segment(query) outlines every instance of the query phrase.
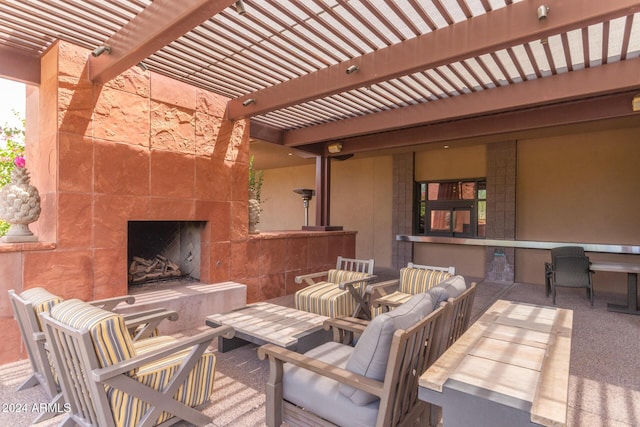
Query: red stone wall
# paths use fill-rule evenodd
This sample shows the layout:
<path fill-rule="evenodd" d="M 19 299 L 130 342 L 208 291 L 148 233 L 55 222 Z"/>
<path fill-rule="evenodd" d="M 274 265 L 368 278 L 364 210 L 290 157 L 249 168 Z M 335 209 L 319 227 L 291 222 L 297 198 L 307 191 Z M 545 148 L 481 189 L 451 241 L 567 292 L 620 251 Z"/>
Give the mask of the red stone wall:
<path fill-rule="evenodd" d="M 0 338 L 4 344 L 0 350 L 0 364 L 25 357 L 7 296 L 7 289 L 21 290 L 41 285 L 65 298 L 98 299 L 127 293 L 127 221 L 132 220 L 161 220 L 208 221 L 201 240 L 201 282 L 210 283 L 232 280 L 248 284 L 248 303 L 288 294 L 296 290 L 295 275 L 324 269 L 334 265 L 337 255 L 353 257 L 355 253 L 355 233 L 277 233 L 249 236 L 247 197 L 248 175 L 248 127 L 244 121 L 233 123 L 223 118 L 227 100 L 223 97 L 160 75 L 133 68 L 104 85 L 93 85 L 87 78 L 88 50 L 63 42 L 56 42 L 41 60 L 41 86 L 29 90 L 27 110 L 27 166 L 42 198 L 42 217 L 30 227 L 39 237 L 40 243 L 0 245 Z"/>

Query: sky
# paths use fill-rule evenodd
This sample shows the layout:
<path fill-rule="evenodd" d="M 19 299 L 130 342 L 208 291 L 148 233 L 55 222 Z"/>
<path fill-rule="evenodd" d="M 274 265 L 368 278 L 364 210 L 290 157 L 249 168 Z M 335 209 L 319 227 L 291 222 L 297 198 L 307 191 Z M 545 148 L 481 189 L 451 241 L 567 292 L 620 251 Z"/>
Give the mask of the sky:
<path fill-rule="evenodd" d="M 16 110 L 23 119 L 25 115 L 25 86 L 24 84 L 0 78 L 0 125 L 4 125 L 7 121 L 10 125 L 20 125 L 19 121 L 13 115 L 12 110 Z"/>

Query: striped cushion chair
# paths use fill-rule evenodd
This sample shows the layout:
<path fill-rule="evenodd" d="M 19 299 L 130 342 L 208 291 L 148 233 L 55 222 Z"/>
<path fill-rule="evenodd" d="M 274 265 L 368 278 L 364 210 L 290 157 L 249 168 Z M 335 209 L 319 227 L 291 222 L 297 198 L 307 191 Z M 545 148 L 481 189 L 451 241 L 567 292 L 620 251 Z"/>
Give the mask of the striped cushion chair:
<path fill-rule="evenodd" d="M 366 285 L 374 278 L 370 273 L 332 269 L 326 273 L 326 281 L 321 281 L 296 292 L 294 297 L 296 309 L 305 311 L 329 317 L 350 316 L 357 317 L 361 313 L 366 311 L 362 299 Z"/>
<path fill-rule="evenodd" d="M 401 269 L 399 279 L 386 282 L 376 283 L 371 291 L 372 309 L 372 316 L 376 316 L 393 308 L 407 301 L 414 295 L 427 292 L 433 287 L 445 280 L 451 277 L 455 274 L 455 267 L 437 267 L 420 265 L 409 263 L 407 267 Z"/>
<path fill-rule="evenodd" d="M 41 315 L 47 340 L 50 344 L 55 365 L 60 377 L 60 384 L 66 401 L 71 409 L 63 423 L 115 427 L 131 427 L 141 425 L 169 425 L 182 419 L 199 426 L 211 423 L 211 419 L 197 410 L 209 402 L 213 389 L 216 359 L 213 353 L 205 351 L 215 337 L 222 335 L 229 338 L 234 334 L 231 327 L 220 327 L 180 340 L 165 336 L 156 336 L 137 342 L 133 341 L 121 315 L 101 309 L 76 299 L 71 299 L 58 304 L 49 313 Z"/>

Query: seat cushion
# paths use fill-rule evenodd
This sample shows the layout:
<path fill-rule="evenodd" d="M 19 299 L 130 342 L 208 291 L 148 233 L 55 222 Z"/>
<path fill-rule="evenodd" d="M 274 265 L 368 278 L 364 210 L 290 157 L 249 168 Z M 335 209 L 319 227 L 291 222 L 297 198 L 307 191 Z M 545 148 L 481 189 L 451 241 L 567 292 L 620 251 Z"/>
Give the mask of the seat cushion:
<path fill-rule="evenodd" d="M 341 290 L 336 283 L 328 282 L 321 282 L 307 287 L 300 290 L 295 293 L 294 300 L 296 309 L 329 317 L 348 316 L 352 315 L 355 310 L 355 300 L 348 290 Z"/>
<path fill-rule="evenodd" d="M 208 401 L 213 393 L 216 361 L 215 354 L 206 351 L 200 358 L 185 380 L 172 397 L 190 407 L 195 407 L 203 404 Z M 161 390 L 166 388 L 184 360 L 189 355 L 191 347 L 140 367 L 133 378 L 139 382 L 157 390 Z M 149 408 L 149 404 L 139 399 L 112 387 L 106 387 L 107 397 L 111 406 L 115 423 L 119 427 L 133 427 L 139 425 L 140 419 Z M 171 337 L 160 336 L 142 340 L 133 344 L 141 354 L 151 353 L 171 344 L 176 340 Z M 154 425 L 160 424 L 171 417 L 170 413 L 162 412 Z"/>
<path fill-rule="evenodd" d="M 404 267 L 400 271 L 400 276 L 399 291 L 405 293 L 413 295 L 420 293 L 426 293 L 430 288 L 452 276 L 448 271 L 438 271 L 429 269 Z"/>
<path fill-rule="evenodd" d="M 405 330 L 433 312 L 433 302 L 430 294 L 419 294 L 412 297 L 405 303 L 390 312 L 384 313 L 374 318 L 365 329 L 346 365 L 346 369 L 358 374 L 380 381 L 384 381 L 393 336 L 396 330 L 400 329 Z M 376 396 L 346 385 L 340 385 L 340 393 L 348 397 L 357 405 L 366 405 L 376 400 Z"/>
<path fill-rule="evenodd" d="M 344 426 L 375 426 L 379 405 L 379 399 L 365 406 L 356 406 L 350 399 L 339 392 L 339 383 L 333 380 L 314 373 L 305 369 L 285 363 L 283 371 L 283 395 L 284 399 L 313 413 L 337 425 Z M 305 353 L 308 356 L 325 362 L 338 367 L 344 368 L 354 349 L 353 347 L 333 342 L 328 342 Z"/>

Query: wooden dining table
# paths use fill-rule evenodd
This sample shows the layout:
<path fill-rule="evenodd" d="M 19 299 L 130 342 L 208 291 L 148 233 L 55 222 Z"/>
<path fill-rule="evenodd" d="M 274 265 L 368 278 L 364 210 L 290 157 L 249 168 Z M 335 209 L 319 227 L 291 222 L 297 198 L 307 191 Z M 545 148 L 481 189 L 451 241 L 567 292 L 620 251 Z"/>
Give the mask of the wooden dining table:
<path fill-rule="evenodd" d="M 616 262 L 592 262 L 589 268 L 593 271 L 614 272 L 627 273 L 627 304 L 623 305 L 610 303 L 606 306 L 608 311 L 624 313 L 629 314 L 640 315 L 640 311 L 637 300 L 638 292 L 638 282 L 637 277 L 640 272 L 640 263 Z"/>

